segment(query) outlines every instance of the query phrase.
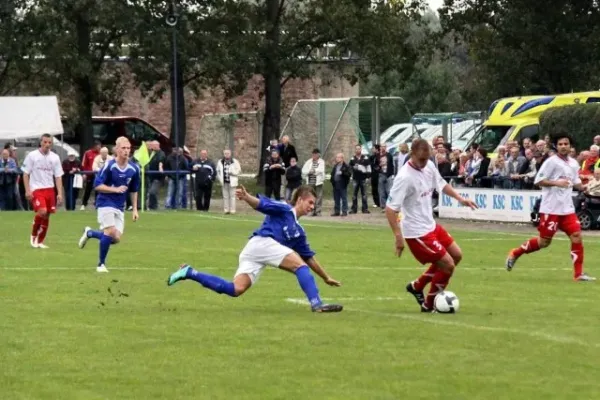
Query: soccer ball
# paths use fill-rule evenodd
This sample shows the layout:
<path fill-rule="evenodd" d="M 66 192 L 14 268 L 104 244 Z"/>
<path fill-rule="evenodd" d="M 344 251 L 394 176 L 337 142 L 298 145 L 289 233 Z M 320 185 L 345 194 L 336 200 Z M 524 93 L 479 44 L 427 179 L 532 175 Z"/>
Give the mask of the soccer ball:
<path fill-rule="evenodd" d="M 435 310 L 439 313 L 454 313 L 458 312 L 459 308 L 459 300 L 457 296 L 453 292 L 447 291 L 443 291 L 437 294 L 434 300 L 434 306 Z"/>

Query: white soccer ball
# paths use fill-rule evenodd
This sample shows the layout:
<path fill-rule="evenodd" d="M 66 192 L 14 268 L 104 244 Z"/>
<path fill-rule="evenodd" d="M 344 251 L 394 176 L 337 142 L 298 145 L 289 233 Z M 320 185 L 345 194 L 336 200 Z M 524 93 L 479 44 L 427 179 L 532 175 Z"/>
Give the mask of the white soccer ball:
<path fill-rule="evenodd" d="M 434 306 L 435 310 L 439 313 L 454 313 L 458 312 L 459 308 L 459 300 L 457 296 L 453 292 L 447 291 L 443 291 L 437 294 L 434 300 Z"/>

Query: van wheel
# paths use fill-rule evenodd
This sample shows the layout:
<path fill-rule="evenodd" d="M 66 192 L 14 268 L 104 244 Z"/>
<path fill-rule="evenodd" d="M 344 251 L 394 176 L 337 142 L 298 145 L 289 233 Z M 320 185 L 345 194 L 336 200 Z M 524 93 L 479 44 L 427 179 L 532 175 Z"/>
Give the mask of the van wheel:
<path fill-rule="evenodd" d="M 593 223 L 593 219 L 592 214 L 588 211 L 582 211 L 577 214 L 581 227 L 582 230 L 590 230 L 592 227 Z"/>

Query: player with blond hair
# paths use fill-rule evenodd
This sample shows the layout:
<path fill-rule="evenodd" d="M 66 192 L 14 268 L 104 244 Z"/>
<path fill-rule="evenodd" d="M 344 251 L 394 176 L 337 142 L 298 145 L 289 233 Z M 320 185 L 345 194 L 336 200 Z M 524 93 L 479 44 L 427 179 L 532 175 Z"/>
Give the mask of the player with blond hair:
<path fill-rule="evenodd" d="M 90 238 L 99 239 L 99 261 L 97 267 L 97 272 L 108 272 L 105 265 L 107 255 L 111 245 L 119 242 L 124 230 L 124 207 L 128 193 L 132 193 L 132 203 L 133 209 L 132 216 L 134 223 L 139 217 L 137 207 L 137 200 L 140 183 L 140 171 L 137 165 L 130 161 L 131 144 L 126 137 L 119 137 L 114 148 L 115 159 L 108 161 L 95 177 L 94 187 L 97 193 L 96 205 L 100 230 L 93 230 L 89 227 L 85 227 L 83 234 L 79 241 L 79 246 L 82 250 Z"/>

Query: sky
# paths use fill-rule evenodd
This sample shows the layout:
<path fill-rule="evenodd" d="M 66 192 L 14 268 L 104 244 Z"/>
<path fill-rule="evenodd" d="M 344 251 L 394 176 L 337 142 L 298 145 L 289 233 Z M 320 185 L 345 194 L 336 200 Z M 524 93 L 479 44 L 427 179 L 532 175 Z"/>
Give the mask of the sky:
<path fill-rule="evenodd" d="M 431 8 L 435 11 L 443 5 L 444 0 L 427 0 L 427 2 Z"/>

